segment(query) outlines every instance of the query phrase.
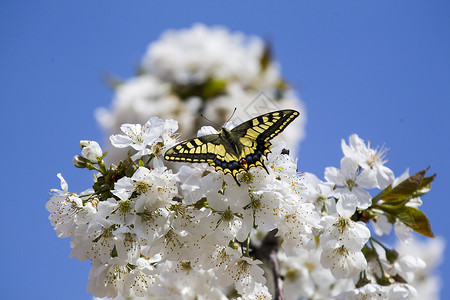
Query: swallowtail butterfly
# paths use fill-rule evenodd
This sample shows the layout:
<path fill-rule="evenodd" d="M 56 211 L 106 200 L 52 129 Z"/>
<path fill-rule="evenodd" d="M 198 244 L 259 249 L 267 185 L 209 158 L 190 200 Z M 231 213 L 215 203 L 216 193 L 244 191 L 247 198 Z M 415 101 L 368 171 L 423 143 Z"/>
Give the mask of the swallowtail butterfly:
<path fill-rule="evenodd" d="M 218 134 L 213 134 L 195 138 L 182 142 L 167 150 L 164 156 L 166 160 L 178 162 L 201 163 L 207 163 L 212 166 L 215 170 L 223 173 L 232 175 L 239 186 L 237 175 L 254 167 L 261 167 L 267 170 L 263 162 L 263 156 L 267 157 L 270 152 L 271 140 L 285 129 L 300 113 L 294 110 L 280 110 L 258 116 L 243 123 L 230 130 L 222 128 Z"/>

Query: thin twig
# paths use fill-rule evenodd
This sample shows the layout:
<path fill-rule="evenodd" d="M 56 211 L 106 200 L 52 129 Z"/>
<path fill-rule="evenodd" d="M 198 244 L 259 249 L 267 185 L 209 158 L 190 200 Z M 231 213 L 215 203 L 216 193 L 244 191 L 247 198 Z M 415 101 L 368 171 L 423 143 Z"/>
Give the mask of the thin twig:
<path fill-rule="evenodd" d="M 268 263 L 270 267 L 274 279 L 274 283 L 275 291 L 274 300 L 285 300 L 282 288 L 283 280 L 280 270 L 279 264 L 277 256 L 278 251 L 279 247 L 279 239 L 275 236 L 277 232 L 277 228 L 268 233 L 264 239 L 260 248 L 254 250 L 253 255 L 257 258 Z"/>

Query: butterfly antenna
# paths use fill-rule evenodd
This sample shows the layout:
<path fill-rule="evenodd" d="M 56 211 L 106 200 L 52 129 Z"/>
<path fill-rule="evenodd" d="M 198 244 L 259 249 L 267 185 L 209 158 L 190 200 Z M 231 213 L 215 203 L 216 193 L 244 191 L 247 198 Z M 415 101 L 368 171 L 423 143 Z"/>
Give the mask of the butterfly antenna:
<path fill-rule="evenodd" d="M 218 124 L 210 120 L 204 116 L 202 115 L 204 114 L 200 114 L 200 116 L 204 118 L 206 120 L 216 125 L 220 128 L 222 127 Z"/>
<path fill-rule="evenodd" d="M 235 107 L 232 114 L 229 118 L 225 123 L 225 124 L 229 122 L 235 113 L 237 108 Z"/>

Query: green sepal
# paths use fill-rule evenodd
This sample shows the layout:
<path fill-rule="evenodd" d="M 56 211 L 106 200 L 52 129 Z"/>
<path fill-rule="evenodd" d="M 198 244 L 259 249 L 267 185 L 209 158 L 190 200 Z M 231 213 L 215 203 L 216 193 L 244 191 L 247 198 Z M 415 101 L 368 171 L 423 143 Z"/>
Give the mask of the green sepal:
<path fill-rule="evenodd" d="M 385 247 L 386 258 L 388 261 L 388 262 L 392 264 L 397 260 L 399 256 L 398 252 L 394 249 L 386 249 Z"/>
<path fill-rule="evenodd" d="M 371 283 L 371 281 L 364 276 L 365 277 L 361 277 L 357 283 L 355 285 L 356 288 L 360 288 L 366 285 L 367 284 Z"/>
<path fill-rule="evenodd" d="M 101 159 L 105 158 L 107 156 L 108 152 L 106 151 L 104 152 L 103 153 L 101 157 Z"/>
<path fill-rule="evenodd" d="M 376 258 L 378 255 L 375 249 L 373 248 L 368 247 L 366 243 L 362 249 L 361 251 L 364 255 L 364 256 L 368 262 L 369 261 Z"/>
<path fill-rule="evenodd" d="M 209 208 L 209 203 L 208 205 L 207 199 L 206 197 L 202 197 L 201 199 L 197 201 L 194 205 L 195 208 L 199 210 L 200 209 L 206 207 L 204 208 Z"/>

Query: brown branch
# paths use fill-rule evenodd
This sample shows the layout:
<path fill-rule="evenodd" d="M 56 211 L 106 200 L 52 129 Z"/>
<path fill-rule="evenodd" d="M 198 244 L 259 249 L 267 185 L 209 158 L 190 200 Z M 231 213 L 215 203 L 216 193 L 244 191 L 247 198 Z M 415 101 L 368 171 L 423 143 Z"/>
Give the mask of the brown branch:
<path fill-rule="evenodd" d="M 268 233 L 264 239 L 260 248 L 254 250 L 252 254 L 257 258 L 265 262 L 267 262 L 271 269 L 274 280 L 275 291 L 274 300 L 285 300 L 282 288 L 283 278 L 281 274 L 278 260 L 277 255 L 279 247 L 279 238 L 275 236 L 278 230 L 274 229 Z"/>

